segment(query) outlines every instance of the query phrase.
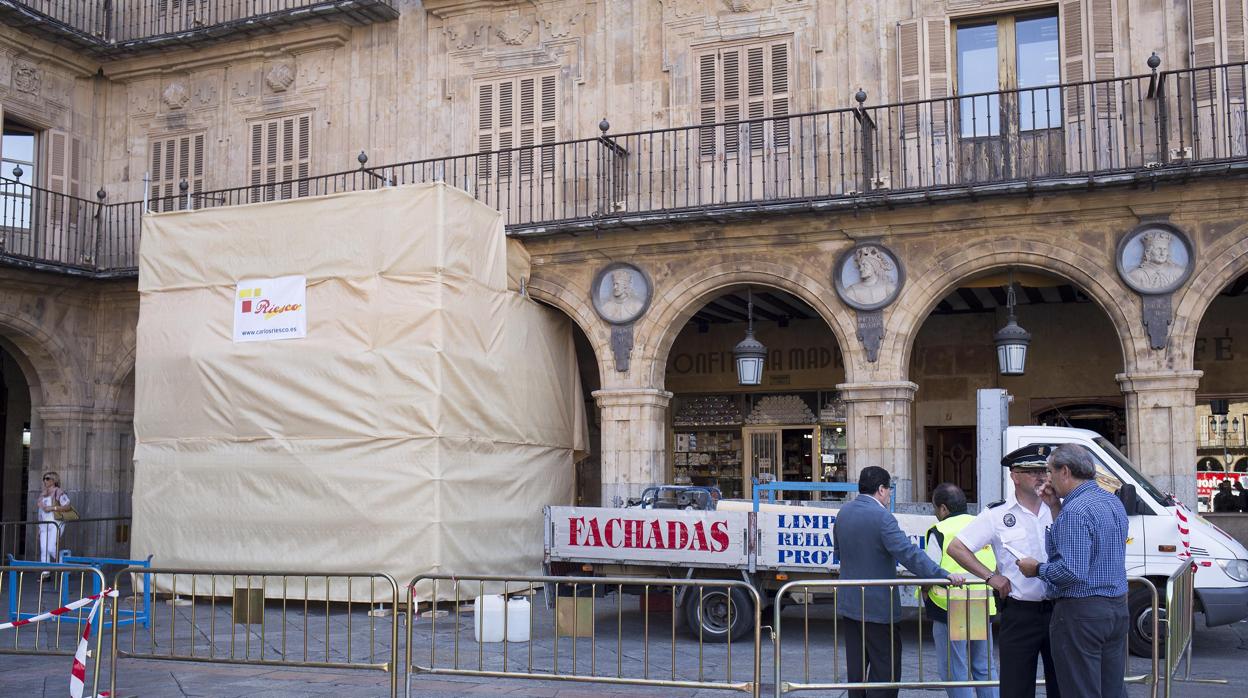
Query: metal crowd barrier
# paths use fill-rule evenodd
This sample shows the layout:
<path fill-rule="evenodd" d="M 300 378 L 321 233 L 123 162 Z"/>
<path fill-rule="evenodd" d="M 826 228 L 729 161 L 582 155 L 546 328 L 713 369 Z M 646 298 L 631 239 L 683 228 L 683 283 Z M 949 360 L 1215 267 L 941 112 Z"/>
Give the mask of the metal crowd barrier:
<path fill-rule="evenodd" d="M 7 611 L 0 624 L 21 620 L 31 620 L 92 594 L 92 589 L 101 587 L 105 580 L 98 570 L 83 566 L 26 564 L 18 566 L 0 564 L 0 602 Z M 73 656 L 87 625 L 91 608 L 90 604 L 40 621 L 0 630 L 0 653 L 7 654 Z M 85 682 L 91 686 L 91 695 L 98 695 L 102 638 L 103 605 L 93 625 L 90 641 L 95 646 L 86 663 L 87 676 Z M 65 658 L 65 679 L 68 684 L 71 662 Z"/>
<path fill-rule="evenodd" d="M 411 697 L 411 673 L 479 676 L 740 691 L 758 697 L 761 656 L 760 598 L 755 588 L 740 580 L 474 575 L 421 575 L 408 585 L 407 696 Z M 703 626 L 677 634 L 677 615 L 682 603 L 696 603 L 694 613 L 715 613 L 725 628 L 732 629 L 738 592 L 748 599 L 752 651 L 748 656 L 738 648 L 737 668 L 745 671 L 734 673 L 732 631 L 726 632 L 723 671 L 709 672 L 705 664 L 707 637 Z M 427 665 L 417 664 L 414 634 L 418 620 L 416 610 L 419 603 L 426 603 L 427 629 Z M 488 623 L 489 605 L 502 606 L 502 628 Z M 638 610 L 625 609 L 624 595 L 638 595 Z M 464 638 L 461 616 L 467 614 L 474 630 Z M 475 641 L 481 633 L 499 636 L 497 644 Z M 480 605 L 481 617 L 462 606 L 469 601 Z M 510 620 L 512 604 L 521 604 L 515 621 Z M 453 613 L 452 621 L 439 623 L 439 614 Z M 538 620 L 539 605 L 545 607 L 545 618 Z M 438 608 L 439 603 L 452 605 L 446 612 Z M 671 613 L 670 621 L 654 617 Z M 696 670 L 690 657 L 696 652 Z M 641 640 L 631 639 L 640 630 Z M 526 625 L 523 607 L 528 605 Z"/>
<path fill-rule="evenodd" d="M 864 668 L 862 680 L 850 681 L 848 676 L 849 652 L 856 650 L 840 640 L 848 631 L 842 627 L 851 622 L 830 610 L 831 618 L 822 621 L 824 626 L 831 625 L 830 643 L 816 631 L 816 643 L 811 640 L 811 610 L 818 595 L 831 602 L 833 610 L 840 594 L 856 594 L 864 605 L 867 588 L 901 588 L 904 595 L 909 587 L 951 587 L 948 580 L 903 578 L 894 580 L 799 580 L 786 583 L 777 591 L 773 623 L 774 675 L 774 696 L 803 691 L 969 688 L 999 686 L 990 620 L 988 596 L 951 601 L 945 648 L 946 665 L 933 667 L 925 656 L 924 628 L 924 608 L 922 603 L 911 613 L 890 611 L 890 646 L 899 646 L 903 632 L 902 623 L 917 620 L 913 631 L 917 636 L 917 672 L 895 671 L 901 659 L 890 653 L 889 681 L 872 681 Z M 781 614 L 786 600 L 802 608 L 801 680 L 792 680 L 785 668 L 784 635 Z M 1158 597 L 1156 588 L 1144 577 L 1130 577 L 1128 583 L 1145 585 L 1151 590 L 1154 626 L 1151 674 L 1124 677 L 1124 683 L 1143 683 L 1151 686 L 1150 698 L 1157 697 L 1159 658 L 1157 624 Z M 965 675 L 954 675 L 952 664 L 952 644 L 973 642 L 983 642 L 987 658 L 986 675 L 982 678 L 975 677 L 968 646 L 963 645 L 966 658 Z M 865 636 L 858 651 L 860 666 L 867 667 Z M 812 674 L 812 648 L 825 672 Z M 846 665 L 844 680 L 841 669 L 842 655 Z"/>
<path fill-rule="evenodd" d="M 118 516 L 86 518 L 66 522 L 29 520 L 0 522 L 0 555 L 5 560 L 40 560 L 39 540 L 41 530 L 45 530 L 56 539 L 54 547 L 59 558 L 60 552 L 67 550 L 78 556 L 119 557 L 129 555 L 131 518 Z"/>
<path fill-rule="evenodd" d="M 254 665 L 381 670 L 389 675 L 389 696 L 398 695 L 398 586 L 391 576 L 378 572 L 218 571 L 164 568 L 128 567 L 116 574 L 116 585 L 128 577 L 151 575 L 156 602 L 151 604 L 150 628 L 134 623 L 127 628 L 116 628 L 122 598 L 117 598 L 112 609 L 115 630 L 112 637 L 110 690 L 116 695 L 117 660 L 121 657 Z M 332 632 L 334 625 L 345 626 L 345 635 Z M 368 634 L 355 640 L 357 630 Z"/>

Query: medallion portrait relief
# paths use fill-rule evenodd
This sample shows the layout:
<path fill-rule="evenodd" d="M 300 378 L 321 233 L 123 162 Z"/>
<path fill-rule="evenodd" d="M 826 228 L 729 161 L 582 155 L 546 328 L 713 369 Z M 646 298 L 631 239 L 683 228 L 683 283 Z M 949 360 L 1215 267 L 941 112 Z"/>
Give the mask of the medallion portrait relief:
<path fill-rule="evenodd" d="M 631 323 L 640 317 L 648 307 L 652 291 L 649 279 L 639 268 L 627 263 L 615 263 L 607 266 L 597 274 L 592 289 L 592 301 L 595 309 L 601 318 L 609 323 L 619 325 Z"/>
<path fill-rule="evenodd" d="M 1138 293 L 1149 295 L 1170 293 L 1180 287 L 1191 274 L 1194 259 L 1190 242 L 1181 231 L 1167 224 L 1145 224 L 1128 233 L 1119 244 L 1117 258 L 1117 268 L 1125 283 Z"/>
<path fill-rule="evenodd" d="M 897 296 L 905 279 L 901 265 L 892 253 L 881 245 L 868 243 L 858 245 L 842 254 L 833 273 L 835 286 L 840 297 L 848 305 L 856 309 L 867 311 L 880 309 L 891 303 Z"/>

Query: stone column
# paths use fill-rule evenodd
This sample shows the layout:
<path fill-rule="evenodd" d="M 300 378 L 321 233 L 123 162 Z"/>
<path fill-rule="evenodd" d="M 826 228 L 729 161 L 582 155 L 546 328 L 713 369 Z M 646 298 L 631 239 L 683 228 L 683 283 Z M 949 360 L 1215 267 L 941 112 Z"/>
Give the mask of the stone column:
<path fill-rule="evenodd" d="M 1196 453 L 1195 395 L 1203 371 L 1146 371 L 1120 374 L 1116 376 L 1125 397 L 1128 454 L 1132 461 L 1147 478 L 1162 491 L 1174 493 L 1186 506 L 1196 509 L 1196 486 L 1195 475 Z"/>
<path fill-rule="evenodd" d="M 898 502 L 912 502 L 914 473 L 912 426 L 912 406 L 918 385 L 909 381 L 883 381 L 840 384 L 836 386 L 847 405 L 848 469 L 847 478 L 848 482 L 856 482 L 861 469 L 872 465 L 885 468 L 892 474 L 896 483 L 896 498 Z"/>
<path fill-rule="evenodd" d="M 132 446 L 129 436 L 132 430 L 130 416 L 85 408 L 57 407 L 37 407 L 41 440 L 35 444 L 41 455 L 41 471 L 54 470 L 60 474 L 62 485 L 83 518 L 126 516 L 130 515 L 130 463 L 121 461 L 130 457 Z M 40 487 L 32 469 L 31 492 L 33 497 Z"/>
<path fill-rule="evenodd" d="M 645 487 L 663 483 L 667 481 L 666 451 L 667 409 L 673 394 L 663 390 L 644 388 L 599 389 L 592 393 L 601 411 L 601 467 L 602 507 L 622 507 L 629 497 L 638 497 Z"/>

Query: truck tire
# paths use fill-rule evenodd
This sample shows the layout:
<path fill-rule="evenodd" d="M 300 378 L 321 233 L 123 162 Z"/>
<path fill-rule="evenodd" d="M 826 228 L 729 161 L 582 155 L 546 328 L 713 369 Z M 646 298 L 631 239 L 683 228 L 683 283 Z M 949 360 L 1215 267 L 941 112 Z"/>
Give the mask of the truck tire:
<path fill-rule="evenodd" d="M 1151 596 L 1147 589 L 1141 586 L 1133 586 L 1128 596 L 1129 621 L 1128 626 L 1128 645 L 1131 654 L 1139 657 L 1150 658 L 1152 651 L 1152 619 Z M 1164 640 L 1166 624 L 1165 596 L 1160 596 L 1158 624 L 1163 640 L 1159 647 L 1159 658 L 1164 658 L 1166 651 Z M 1164 581 L 1160 588 L 1164 588 Z"/>
<path fill-rule="evenodd" d="M 754 613 L 752 597 L 742 589 L 734 587 L 691 587 L 685 591 L 682 605 L 689 630 L 695 639 L 700 635 L 705 642 L 726 643 L 729 637 L 736 642 L 752 630 Z M 728 618 L 731 612 L 731 626 Z"/>

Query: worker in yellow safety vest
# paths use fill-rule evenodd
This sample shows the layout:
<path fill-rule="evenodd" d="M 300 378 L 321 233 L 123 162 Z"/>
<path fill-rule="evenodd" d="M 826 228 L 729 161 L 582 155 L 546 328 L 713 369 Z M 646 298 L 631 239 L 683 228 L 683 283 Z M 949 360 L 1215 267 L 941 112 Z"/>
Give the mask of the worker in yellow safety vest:
<path fill-rule="evenodd" d="M 930 586 L 924 599 L 925 612 L 931 618 L 940 674 L 944 681 L 986 681 L 996 677 L 996 672 L 990 672 L 989 617 L 996 613 L 995 597 L 988 584 L 969 584 L 959 590 L 944 586 Z M 950 483 L 942 483 L 935 488 L 932 499 L 938 523 L 929 529 L 925 548 L 929 556 L 943 568 L 953 573 L 966 574 L 966 570 L 948 554 L 948 548 L 960 531 L 975 518 L 967 512 L 967 500 L 962 488 Z M 997 687 L 949 687 L 945 689 L 949 698 L 999 698 Z M 996 570 L 996 559 L 992 546 L 985 546 L 974 555 L 987 569 Z M 951 598 L 954 602 L 954 617 L 950 619 L 949 607 Z M 958 629 L 951 634 L 958 639 L 951 639 L 950 625 Z"/>

